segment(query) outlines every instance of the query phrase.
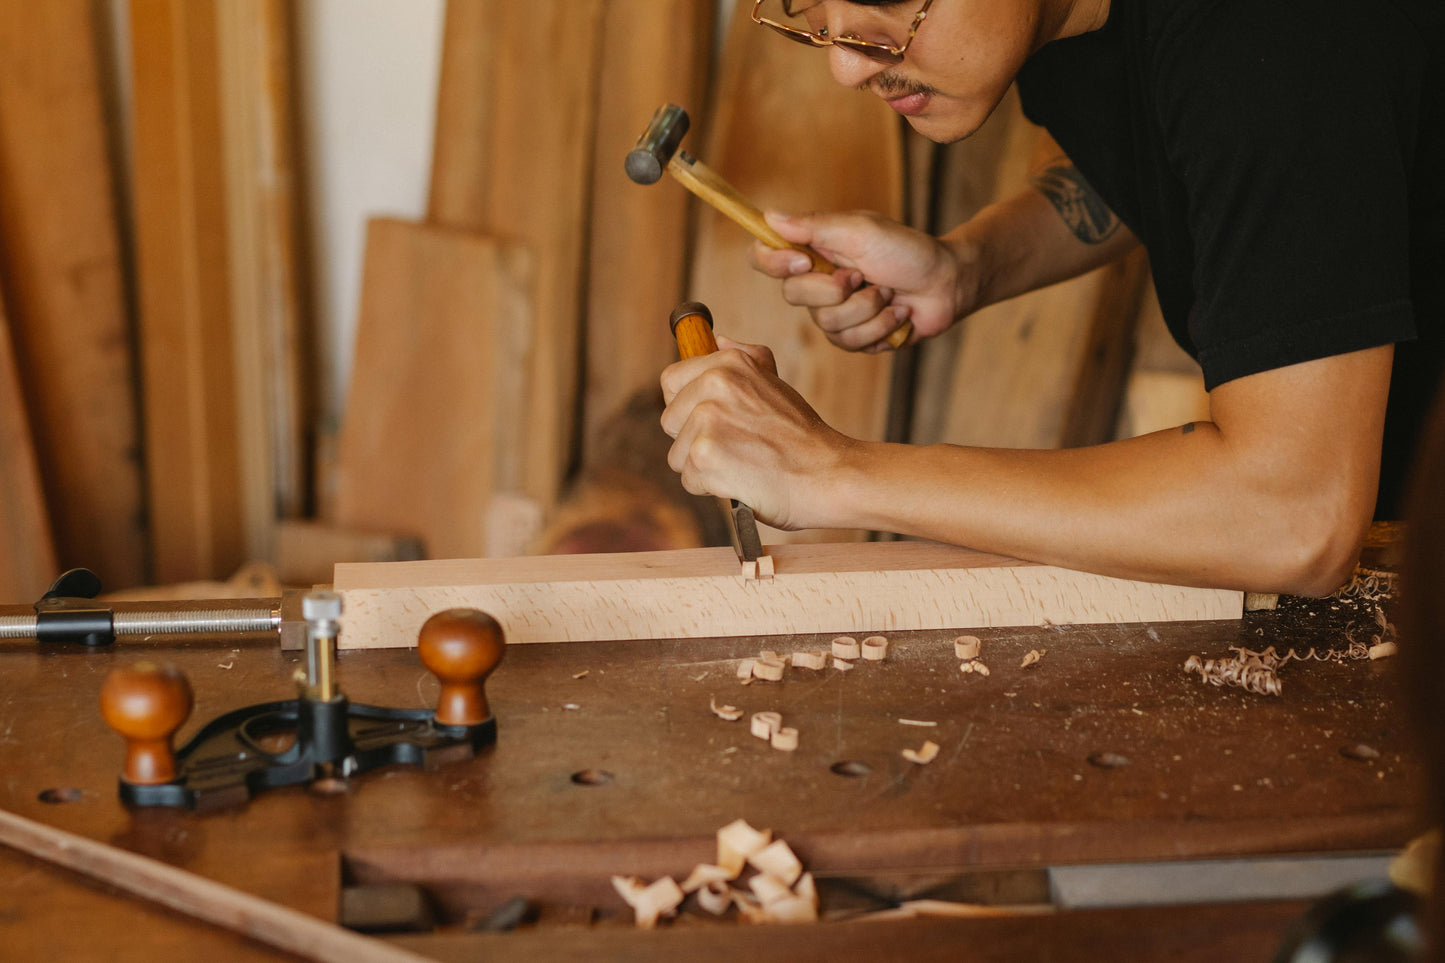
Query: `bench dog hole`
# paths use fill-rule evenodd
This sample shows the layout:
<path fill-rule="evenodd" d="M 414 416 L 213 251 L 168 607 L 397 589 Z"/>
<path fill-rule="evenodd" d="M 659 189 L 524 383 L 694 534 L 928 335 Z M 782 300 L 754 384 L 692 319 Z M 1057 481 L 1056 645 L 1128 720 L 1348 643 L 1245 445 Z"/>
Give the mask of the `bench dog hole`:
<path fill-rule="evenodd" d="M 596 786 L 608 784 L 614 779 L 614 775 L 608 771 L 600 769 L 586 769 L 572 774 L 571 781 L 576 784 L 587 786 Z"/>
<path fill-rule="evenodd" d="M 865 762 L 854 760 L 846 760 L 837 762 L 830 766 L 830 771 L 838 775 L 853 778 L 859 778 L 869 775 L 872 771 L 872 767 Z"/>

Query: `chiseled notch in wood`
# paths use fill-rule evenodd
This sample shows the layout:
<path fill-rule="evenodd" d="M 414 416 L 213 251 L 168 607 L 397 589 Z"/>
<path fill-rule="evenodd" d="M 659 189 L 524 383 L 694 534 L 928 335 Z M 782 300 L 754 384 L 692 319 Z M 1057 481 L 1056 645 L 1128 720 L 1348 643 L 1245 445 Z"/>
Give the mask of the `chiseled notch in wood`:
<path fill-rule="evenodd" d="M 477 607 L 497 617 L 511 643 L 719 637 L 837 632 L 867 632 L 1022 625 L 1236 619 L 1242 615 L 1242 592 L 1169 586 L 1109 578 L 926 542 L 771 546 L 777 573 L 771 581 L 740 578 L 735 553 L 726 548 L 623 554 L 336 565 L 333 584 L 346 600 L 342 648 L 411 646 L 421 623 L 434 611 L 457 606 Z"/>

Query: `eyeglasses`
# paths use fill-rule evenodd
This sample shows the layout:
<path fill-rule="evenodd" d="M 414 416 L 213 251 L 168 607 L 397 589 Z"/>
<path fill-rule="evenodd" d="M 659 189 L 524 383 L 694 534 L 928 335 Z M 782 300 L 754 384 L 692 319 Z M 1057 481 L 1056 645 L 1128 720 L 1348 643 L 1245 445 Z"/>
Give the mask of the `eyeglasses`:
<path fill-rule="evenodd" d="M 851 34 L 838 37 L 829 37 L 825 28 L 820 34 L 796 27 L 759 15 L 765 0 L 757 0 L 752 11 L 753 22 L 769 27 L 786 37 L 797 42 L 817 47 L 841 46 L 862 54 L 877 62 L 890 66 L 900 63 L 927 16 L 933 0 L 925 0 L 922 8 L 912 22 L 905 42 L 900 46 L 869 41 Z M 784 10 L 791 15 L 788 1 L 784 0 Z"/>

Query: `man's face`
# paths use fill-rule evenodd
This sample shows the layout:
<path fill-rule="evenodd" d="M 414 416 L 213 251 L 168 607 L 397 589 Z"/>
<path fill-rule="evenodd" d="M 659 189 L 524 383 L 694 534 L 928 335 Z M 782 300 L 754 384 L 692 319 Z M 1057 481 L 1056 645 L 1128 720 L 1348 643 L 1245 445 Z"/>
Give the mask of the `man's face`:
<path fill-rule="evenodd" d="M 900 64 L 889 67 L 840 46 L 825 48 L 833 76 L 840 84 L 866 89 L 885 100 L 922 135 L 939 142 L 957 141 L 978 129 L 1003 97 L 1020 67 L 1039 44 L 1042 0 L 935 0 Z M 795 2 L 813 32 L 825 31 L 834 37 L 849 34 L 878 42 L 902 45 L 923 0 L 910 0 L 870 6 L 843 0 L 820 0 L 810 6 Z"/>

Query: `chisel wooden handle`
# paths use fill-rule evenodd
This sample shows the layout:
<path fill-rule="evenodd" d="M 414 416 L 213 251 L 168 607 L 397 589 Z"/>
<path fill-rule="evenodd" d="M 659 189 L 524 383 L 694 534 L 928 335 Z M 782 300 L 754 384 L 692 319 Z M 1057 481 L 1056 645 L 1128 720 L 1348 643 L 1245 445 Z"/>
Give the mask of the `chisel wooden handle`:
<path fill-rule="evenodd" d="M 832 274 L 837 267 L 810 247 L 787 241 L 767 223 L 761 210 L 722 177 L 702 162 L 683 152 L 677 152 L 668 163 L 667 169 L 685 188 L 736 223 L 764 244 L 776 250 L 793 249 L 805 254 L 811 259 L 813 272 Z M 901 348 L 912 334 L 912 322 L 906 321 L 888 336 L 887 341 L 894 349 Z"/>

